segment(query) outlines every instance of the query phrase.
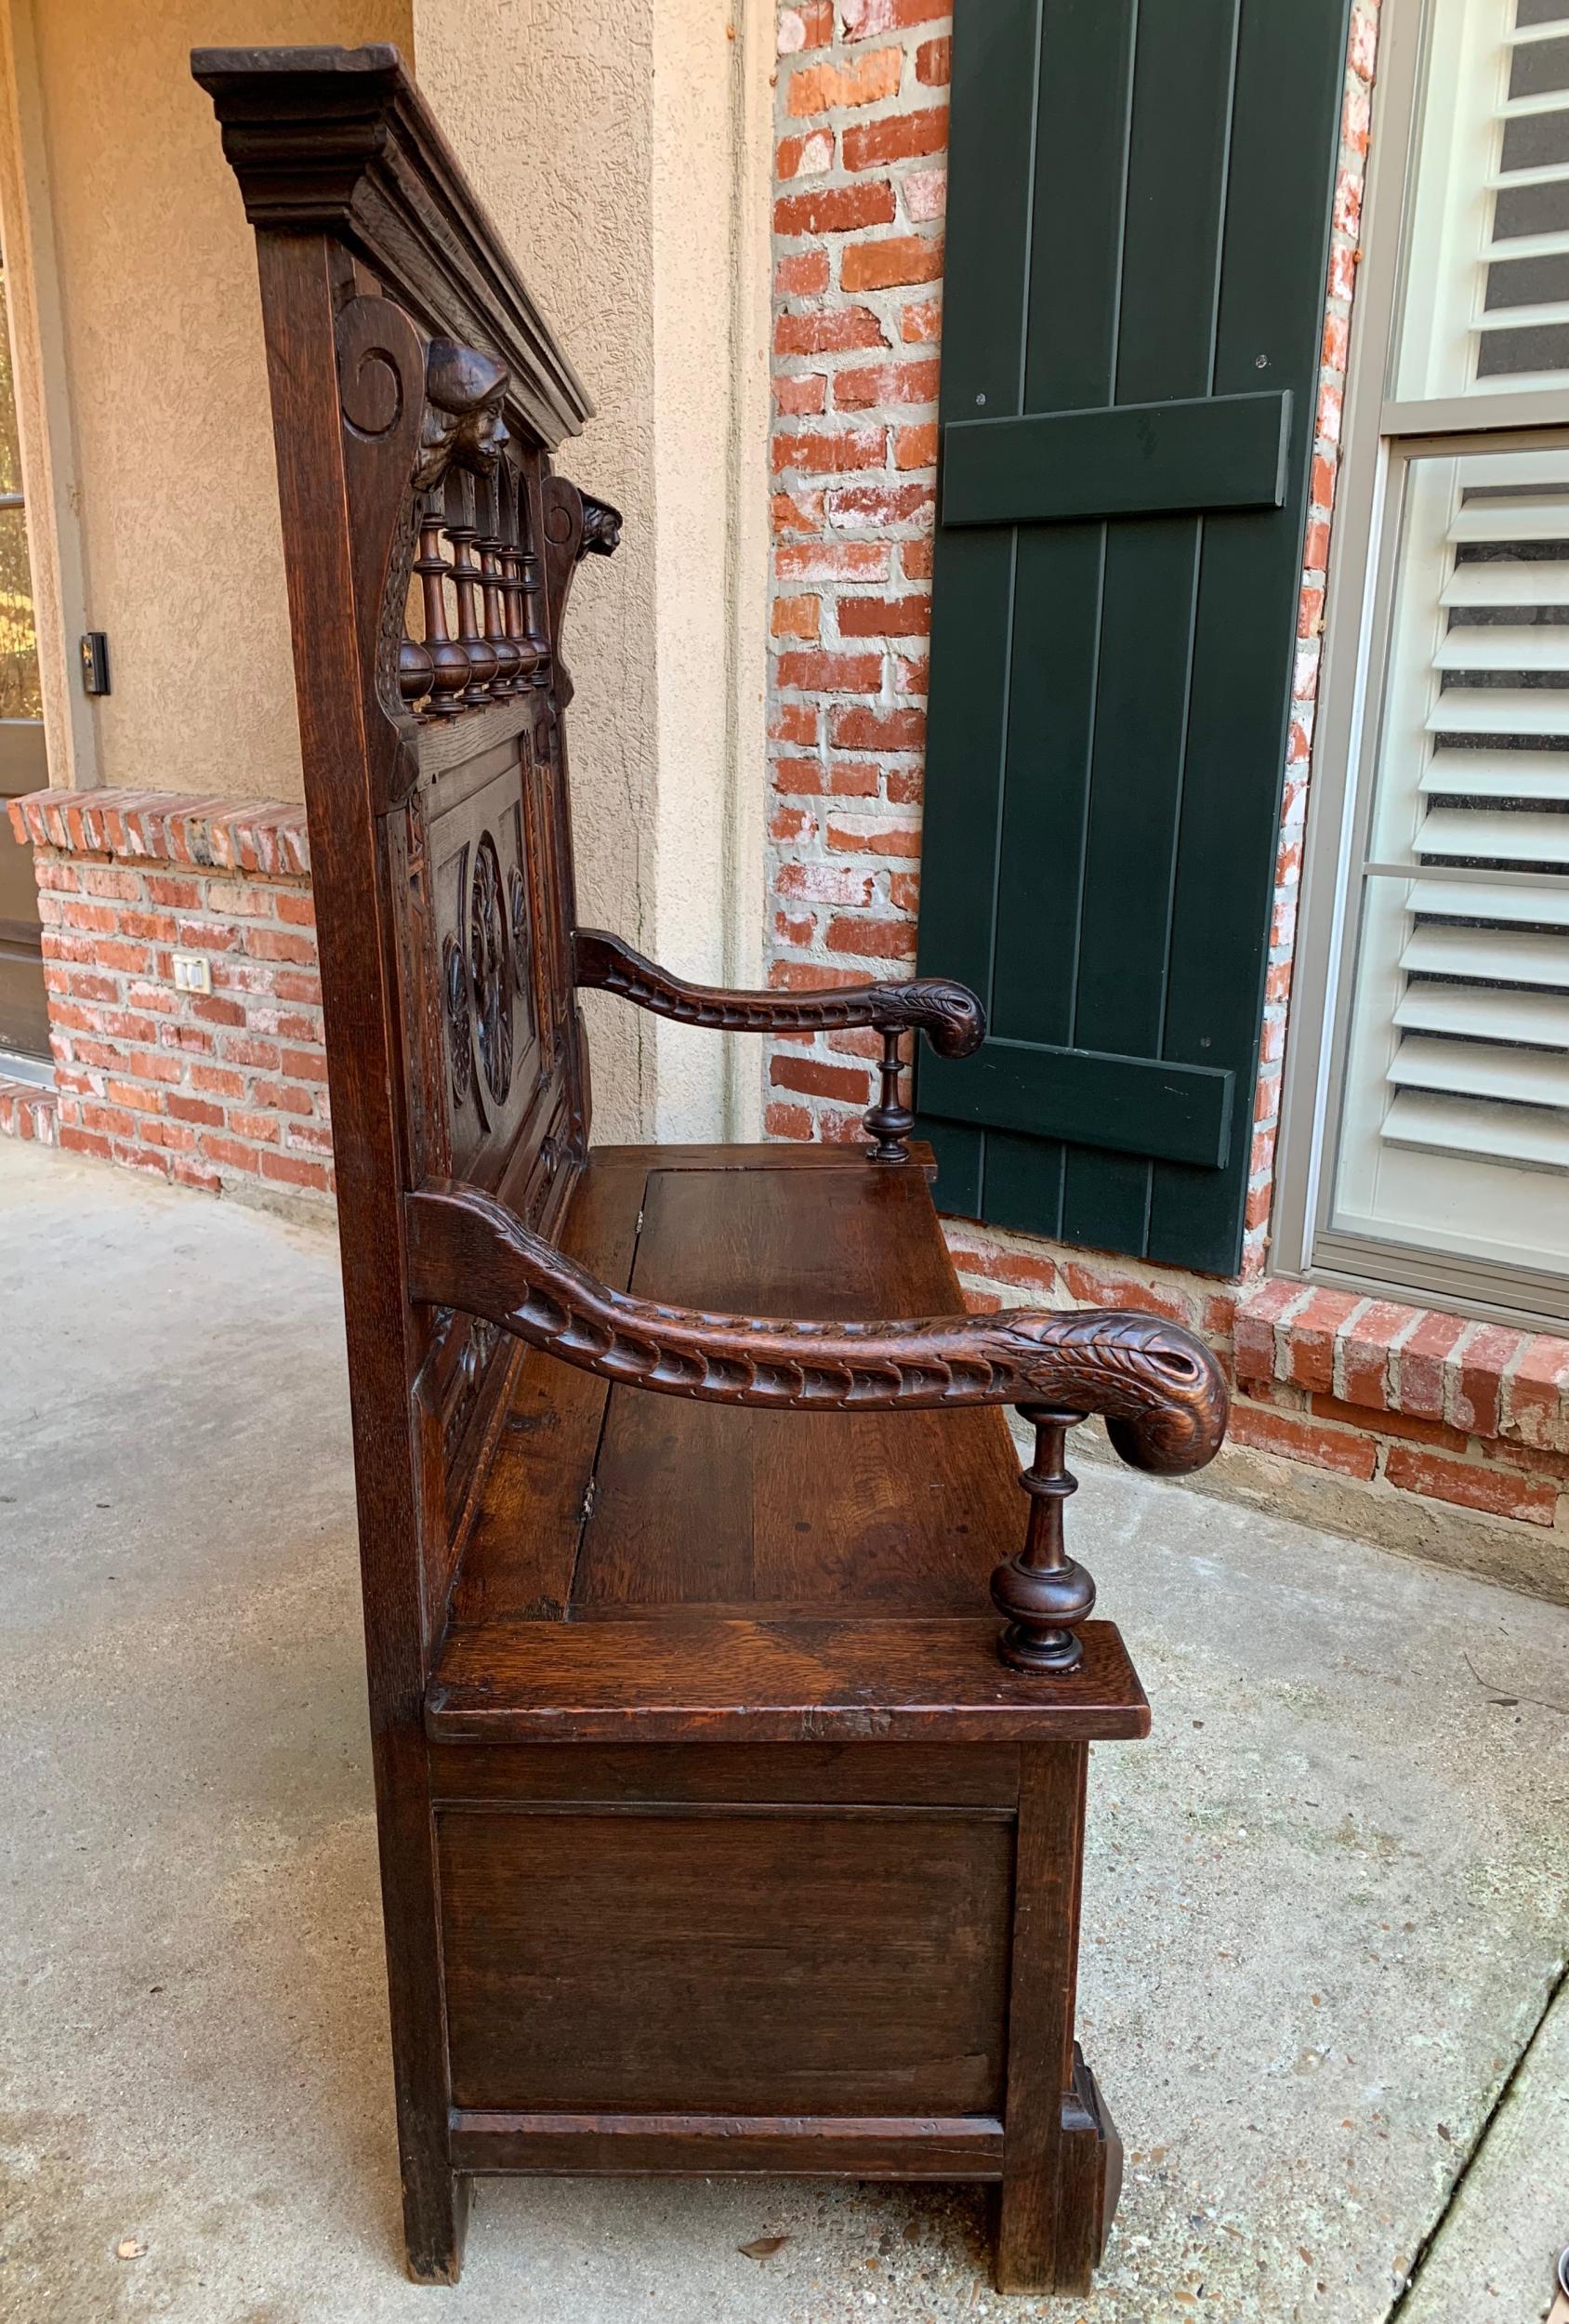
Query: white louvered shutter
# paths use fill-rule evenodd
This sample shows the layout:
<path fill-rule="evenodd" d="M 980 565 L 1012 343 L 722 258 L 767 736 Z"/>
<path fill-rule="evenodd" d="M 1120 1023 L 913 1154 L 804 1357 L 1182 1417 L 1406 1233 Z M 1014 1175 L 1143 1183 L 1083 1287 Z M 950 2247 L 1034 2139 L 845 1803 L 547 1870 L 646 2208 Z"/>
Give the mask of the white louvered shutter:
<path fill-rule="evenodd" d="M 1374 165 L 1338 499 L 1373 520 L 1333 554 L 1324 736 L 1345 756 L 1326 769 L 1315 747 L 1316 815 L 1302 949 L 1310 978 L 1322 959 L 1327 1022 L 1311 1033 L 1319 1114 L 1304 1137 L 1295 1092 L 1310 1077 L 1295 1060 L 1287 1141 L 1301 1137 L 1305 1265 L 1406 1299 L 1433 1294 L 1522 1317 L 1569 1314 L 1569 0 L 1395 0 Z M 1318 875 L 1325 845 L 1338 851 L 1332 903 Z"/>
<path fill-rule="evenodd" d="M 1378 751 L 1378 788 L 1364 877 L 1365 907 L 1337 1205 L 1346 1225 L 1542 1265 L 1569 1250 L 1569 448 L 1420 457 L 1410 461 Z"/>
<path fill-rule="evenodd" d="M 1443 0 L 1433 8 L 1422 136 L 1422 166 L 1412 211 L 1394 392 L 1404 402 L 1543 388 L 1569 377 L 1569 8 L 1564 0 Z"/>

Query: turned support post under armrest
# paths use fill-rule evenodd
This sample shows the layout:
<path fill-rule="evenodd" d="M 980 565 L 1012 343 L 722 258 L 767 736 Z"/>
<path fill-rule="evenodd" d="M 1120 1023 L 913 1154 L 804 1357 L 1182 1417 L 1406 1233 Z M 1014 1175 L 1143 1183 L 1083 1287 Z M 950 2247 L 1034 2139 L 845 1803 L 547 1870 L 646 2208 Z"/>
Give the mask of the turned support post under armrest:
<path fill-rule="evenodd" d="M 990 1595 L 1008 1623 L 997 1643 L 1000 1658 L 1019 1670 L 1060 1672 L 1075 1667 L 1083 1655 L 1076 1630 L 1091 1615 L 1096 1600 L 1096 1586 L 1087 1569 L 1067 1555 L 1064 1538 L 1065 1502 L 1077 1490 L 1077 1480 L 1064 1464 L 1066 1433 L 1087 1417 L 1084 1412 L 1050 1406 L 1021 1403 L 1016 1409 L 1035 1430 L 1035 1458 L 1020 1480 L 1031 1502 L 1022 1551 L 995 1568 Z"/>

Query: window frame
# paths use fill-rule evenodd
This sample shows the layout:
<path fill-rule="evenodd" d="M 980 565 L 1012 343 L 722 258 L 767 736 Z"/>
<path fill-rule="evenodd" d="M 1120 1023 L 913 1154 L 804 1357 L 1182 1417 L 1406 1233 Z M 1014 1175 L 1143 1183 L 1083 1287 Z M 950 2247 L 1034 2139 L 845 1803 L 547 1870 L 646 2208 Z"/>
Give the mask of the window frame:
<path fill-rule="evenodd" d="M 1501 448 L 1507 438 L 1546 447 L 1569 441 L 1569 388 L 1515 388 L 1415 402 L 1390 395 L 1409 245 L 1407 191 L 1415 178 L 1431 0 L 1384 0 L 1342 419 L 1341 456 L 1335 497 L 1276 1161 L 1272 1273 L 1411 1304 L 1433 1304 L 1526 1327 L 1562 1329 L 1569 1315 L 1569 1282 L 1560 1271 L 1520 1268 L 1331 1227 L 1328 1220 L 1349 1042 L 1363 840 L 1373 812 L 1378 719 L 1393 602 L 1402 471 L 1415 456 Z"/>

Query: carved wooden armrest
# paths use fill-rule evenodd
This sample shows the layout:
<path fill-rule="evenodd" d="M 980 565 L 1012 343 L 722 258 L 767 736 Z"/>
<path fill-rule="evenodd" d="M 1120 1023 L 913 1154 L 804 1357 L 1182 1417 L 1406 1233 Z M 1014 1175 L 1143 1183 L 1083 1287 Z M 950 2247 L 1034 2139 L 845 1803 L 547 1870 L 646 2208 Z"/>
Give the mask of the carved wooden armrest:
<path fill-rule="evenodd" d="M 612 992 L 652 1012 L 682 1023 L 724 1031 L 783 1033 L 869 1026 L 883 1033 L 880 1098 L 864 1117 L 877 1161 L 907 1161 L 908 1138 L 916 1118 L 901 1100 L 902 1035 L 909 1029 L 924 1033 L 937 1053 L 950 1059 L 970 1055 L 985 1035 L 985 1010 L 972 990 L 955 981 L 928 977 L 800 993 L 771 993 L 703 986 L 677 978 L 608 931 L 581 928 L 574 935 L 575 984 Z"/>
<path fill-rule="evenodd" d="M 1036 1428 L 1036 1459 L 1022 1480 L 1032 1506 L 1023 1552 L 995 1569 L 991 1594 L 1009 1620 L 998 1651 L 1018 1668 L 1063 1670 L 1080 1658 L 1075 1631 L 1094 1605 L 1094 1582 L 1062 1550 L 1062 1503 L 1075 1487 L 1061 1459 L 1066 1429 L 1092 1413 L 1103 1414 L 1114 1446 L 1131 1466 L 1165 1475 L 1194 1471 L 1214 1457 L 1224 1436 L 1229 1394 L 1213 1353 L 1189 1331 L 1149 1314 L 1123 1311 L 1029 1312 L 853 1323 L 745 1317 L 658 1304 L 613 1289 L 530 1231 L 511 1210 L 477 1189 L 448 1182 L 405 1197 L 412 1299 L 481 1316 L 527 1342 L 609 1380 L 732 1406 L 802 1410 L 897 1411 L 1013 1403 Z"/>

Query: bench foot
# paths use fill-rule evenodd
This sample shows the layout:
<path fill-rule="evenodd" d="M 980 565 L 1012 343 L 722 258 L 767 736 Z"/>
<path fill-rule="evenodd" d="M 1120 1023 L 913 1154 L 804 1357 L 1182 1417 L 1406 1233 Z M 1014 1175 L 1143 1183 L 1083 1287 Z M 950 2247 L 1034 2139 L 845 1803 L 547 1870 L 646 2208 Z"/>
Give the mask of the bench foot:
<path fill-rule="evenodd" d="M 417 2284 L 455 2285 L 461 2277 L 468 2207 L 469 2175 L 454 2172 L 443 2166 L 417 2172 L 404 2172 L 403 2211 L 407 2274 Z"/>
<path fill-rule="evenodd" d="M 1073 2085 L 1062 2100 L 1059 2170 L 1054 2181 L 1023 2173 L 998 2189 L 995 2285 L 1003 2293 L 1084 2293 L 1091 2288 L 1094 2271 L 1101 2259 L 1122 2185 L 1123 2148 L 1093 2075 L 1075 2042 Z"/>

